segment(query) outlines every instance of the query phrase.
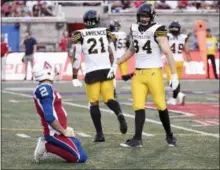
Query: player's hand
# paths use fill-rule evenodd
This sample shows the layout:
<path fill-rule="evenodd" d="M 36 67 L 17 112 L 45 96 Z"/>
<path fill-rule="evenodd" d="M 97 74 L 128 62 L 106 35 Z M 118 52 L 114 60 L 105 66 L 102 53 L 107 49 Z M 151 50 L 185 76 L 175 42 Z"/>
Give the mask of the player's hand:
<path fill-rule="evenodd" d="M 170 85 L 172 88 L 172 90 L 178 89 L 177 88 L 179 84 L 179 82 L 177 74 L 172 74 L 171 76 Z"/>
<path fill-rule="evenodd" d="M 117 66 L 118 66 L 115 62 L 115 65 L 114 63 L 110 70 L 107 76 L 108 79 L 109 77 L 109 79 L 114 77 L 115 74 L 116 76 Z"/>
<path fill-rule="evenodd" d="M 73 129 L 74 128 L 68 127 L 67 127 L 64 132 L 64 136 L 69 137 L 76 137 L 76 135 Z"/>
<path fill-rule="evenodd" d="M 77 79 L 73 79 L 72 82 L 73 86 L 76 87 L 82 87 L 83 86 L 82 82 Z"/>

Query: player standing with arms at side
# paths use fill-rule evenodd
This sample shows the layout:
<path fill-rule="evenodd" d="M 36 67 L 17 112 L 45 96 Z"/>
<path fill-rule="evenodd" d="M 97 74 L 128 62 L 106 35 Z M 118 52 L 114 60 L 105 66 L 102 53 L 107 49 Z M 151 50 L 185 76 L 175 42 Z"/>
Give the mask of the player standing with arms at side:
<path fill-rule="evenodd" d="M 176 146 L 176 139 L 173 135 L 171 129 L 169 115 L 166 104 L 165 99 L 164 84 L 162 68 L 162 63 L 161 50 L 165 54 L 170 65 L 172 74 L 171 77 L 172 89 L 176 89 L 179 84 L 172 52 L 171 52 L 167 38 L 167 32 L 165 26 L 155 23 L 154 24 L 154 20 L 155 12 L 151 4 L 144 4 L 139 7 L 137 14 L 137 20 L 138 24 L 131 24 L 131 31 L 132 41 L 129 48 L 121 58 L 115 63 L 113 65 L 118 65 L 126 61 L 130 58 L 136 53 L 136 69 L 134 75 L 132 79 L 132 87 L 133 105 L 135 112 L 135 133 L 133 138 L 129 139 L 124 143 L 121 144 L 122 147 L 142 147 L 142 134 L 143 128 L 145 121 L 145 104 L 148 93 L 150 92 L 152 96 L 154 102 L 159 112 L 159 116 L 164 128 L 166 135 L 166 140 L 169 146 Z M 115 66 L 113 66 L 110 72 L 115 72 Z"/>
<path fill-rule="evenodd" d="M 104 102 L 116 115 L 118 119 L 120 126 L 120 130 L 123 134 L 127 132 L 127 124 L 123 115 L 119 104 L 114 98 L 114 93 L 113 78 L 115 78 L 108 74 L 111 67 L 110 56 L 110 50 L 114 57 L 115 55 L 115 49 L 114 44 L 115 38 L 107 28 L 99 27 L 99 17 L 96 11 L 90 10 L 85 13 L 83 18 L 86 28 L 75 32 L 73 38 L 73 42 L 75 45 L 75 51 L 73 67 L 73 78 L 72 82 L 74 87 L 82 86 L 81 82 L 77 78 L 77 74 L 80 64 L 81 54 L 83 54 L 85 58 L 85 80 L 87 96 L 90 104 L 90 114 L 94 125 L 96 130 L 96 134 L 94 142 L 101 142 L 105 141 L 101 121 L 101 113 L 99 107 L 99 100 L 100 94 L 102 94 Z"/>
<path fill-rule="evenodd" d="M 188 63 L 190 60 L 191 62 L 191 55 L 190 57 L 189 47 L 188 36 L 184 34 L 181 34 L 181 26 L 178 22 L 174 21 L 169 25 L 169 33 L 167 34 L 168 36 L 169 43 L 172 53 L 173 51 L 178 78 L 180 81 L 184 64 L 184 60 L 183 51 L 185 51 Z M 177 88 L 173 92 L 173 96 L 167 102 L 167 104 L 176 105 L 177 103 L 180 104 L 184 105 L 185 103 L 185 97 L 186 97 L 184 93 L 180 92 L 180 83 Z M 167 64 L 166 67 L 167 80 L 170 81 L 171 77 L 171 71 L 169 66 Z"/>
<path fill-rule="evenodd" d="M 45 152 L 49 152 L 61 157 L 69 162 L 75 163 L 79 162 L 79 163 L 87 161 L 87 156 L 82 147 L 79 140 L 76 137 L 72 127 L 68 127 L 67 122 L 67 114 L 65 110 L 62 105 L 62 99 L 59 93 L 54 89 L 52 85 L 57 73 L 56 69 L 52 65 L 45 61 L 44 63 L 36 63 L 33 70 L 33 75 L 36 81 L 40 82 L 39 83 L 34 92 L 33 97 L 36 109 L 41 119 L 41 123 L 43 127 L 44 137 L 38 138 L 37 146 L 34 152 L 34 161 L 39 162 L 41 157 L 43 156 Z"/>
<path fill-rule="evenodd" d="M 115 44 L 116 51 L 116 55 L 115 58 L 118 59 L 123 55 L 128 48 L 130 43 L 129 41 L 129 37 L 125 32 L 121 31 L 120 32 L 121 27 L 120 23 L 116 20 L 110 22 L 109 28 L 112 34 L 115 35 L 116 39 Z M 128 74 L 128 61 L 125 62 L 119 65 L 119 69 L 123 80 L 126 81 L 132 78 L 133 74 L 133 73 Z M 115 94 L 116 97 L 116 77 L 114 80 Z"/>

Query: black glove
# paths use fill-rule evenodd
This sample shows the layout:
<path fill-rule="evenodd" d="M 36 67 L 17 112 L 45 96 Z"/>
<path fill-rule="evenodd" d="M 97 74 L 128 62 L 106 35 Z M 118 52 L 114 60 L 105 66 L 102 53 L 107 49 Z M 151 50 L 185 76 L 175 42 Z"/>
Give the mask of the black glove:
<path fill-rule="evenodd" d="M 134 74 L 135 73 L 129 73 L 131 74 L 123 75 L 122 78 L 125 82 L 126 81 L 132 78 Z"/>

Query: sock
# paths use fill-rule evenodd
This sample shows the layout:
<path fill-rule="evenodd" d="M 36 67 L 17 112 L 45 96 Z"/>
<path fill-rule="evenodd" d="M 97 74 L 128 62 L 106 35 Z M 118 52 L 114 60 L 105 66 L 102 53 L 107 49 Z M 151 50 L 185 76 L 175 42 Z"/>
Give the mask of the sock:
<path fill-rule="evenodd" d="M 171 129 L 170 123 L 169 114 L 167 109 L 163 110 L 164 111 L 159 110 L 159 116 L 162 123 L 165 131 L 167 135 L 171 135 L 172 134 Z"/>
<path fill-rule="evenodd" d="M 115 100 L 110 99 L 110 100 L 107 101 L 106 104 L 114 113 L 118 116 L 122 113 L 119 103 Z"/>
<path fill-rule="evenodd" d="M 91 106 L 90 107 L 90 114 L 93 121 L 93 123 L 95 127 L 97 134 L 101 134 L 103 133 L 102 129 L 101 118 L 101 113 L 99 109 L 99 106 L 97 105 L 93 105 Z"/>
<path fill-rule="evenodd" d="M 135 133 L 134 138 L 137 138 L 135 139 L 141 140 L 142 136 L 142 133 L 145 120 L 145 110 L 143 109 L 139 110 L 136 110 L 135 113 Z"/>
<path fill-rule="evenodd" d="M 173 91 L 173 98 L 176 99 L 180 91 L 180 83 L 177 88 L 174 90 Z"/>

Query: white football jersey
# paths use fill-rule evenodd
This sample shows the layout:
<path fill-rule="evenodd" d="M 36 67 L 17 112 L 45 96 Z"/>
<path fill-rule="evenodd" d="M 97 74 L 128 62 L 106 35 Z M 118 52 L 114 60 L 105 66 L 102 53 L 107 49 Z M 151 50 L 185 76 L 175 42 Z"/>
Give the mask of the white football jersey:
<path fill-rule="evenodd" d="M 185 42 L 188 36 L 184 34 L 181 34 L 177 36 L 174 36 L 170 33 L 166 34 L 168 35 L 169 43 L 172 53 L 173 51 L 174 56 L 174 60 L 177 61 L 184 61 L 183 53 Z"/>
<path fill-rule="evenodd" d="M 154 36 L 157 29 L 163 25 L 156 24 L 147 29 L 145 32 L 140 32 L 138 29 L 138 24 L 132 24 L 131 29 L 132 39 L 134 47 L 136 50 L 136 68 L 158 68 L 162 67 L 162 62 L 161 51 L 159 46 L 155 40 L 155 38 Z"/>
<path fill-rule="evenodd" d="M 114 34 L 117 39 L 116 44 L 116 54 L 115 58 L 117 59 L 121 57 L 122 57 L 122 56 L 125 52 L 127 49 L 127 43 L 128 39 L 127 38 L 127 34 L 125 32 L 119 31 L 121 32 L 112 32 L 113 36 Z"/>
<path fill-rule="evenodd" d="M 85 29 L 79 30 L 81 34 L 83 40 L 82 43 L 82 52 L 85 58 L 85 63 L 86 67 L 85 69 L 85 73 L 87 73 L 98 70 L 111 68 L 111 63 L 110 63 L 108 47 L 109 45 L 109 41 L 107 35 L 107 29 L 105 28 L 93 28 L 91 29 Z"/>

